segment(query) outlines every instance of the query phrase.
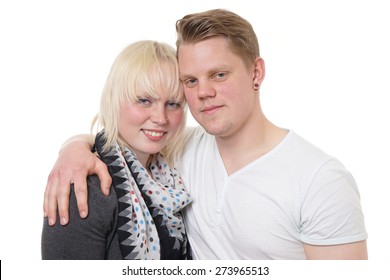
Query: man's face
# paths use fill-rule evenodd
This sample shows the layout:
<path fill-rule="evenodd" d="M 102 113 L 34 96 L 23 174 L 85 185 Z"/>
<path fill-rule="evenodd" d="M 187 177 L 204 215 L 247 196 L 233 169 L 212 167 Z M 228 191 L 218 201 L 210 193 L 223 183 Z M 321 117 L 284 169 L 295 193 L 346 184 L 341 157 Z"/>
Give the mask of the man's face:
<path fill-rule="evenodd" d="M 199 124 L 203 126 L 208 133 L 222 137 L 230 136 L 239 130 L 251 116 L 255 103 L 258 102 L 258 95 L 253 91 L 254 77 L 254 67 L 248 69 L 240 57 L 233 53 L 230 49 L 227 40 L 222 37 L 216 37 L 193 44 L 184 44 L 179 46 L 178 53 L 180 74 L 180 78 L 184 85 L 185 96 L 192 114 Z"/>

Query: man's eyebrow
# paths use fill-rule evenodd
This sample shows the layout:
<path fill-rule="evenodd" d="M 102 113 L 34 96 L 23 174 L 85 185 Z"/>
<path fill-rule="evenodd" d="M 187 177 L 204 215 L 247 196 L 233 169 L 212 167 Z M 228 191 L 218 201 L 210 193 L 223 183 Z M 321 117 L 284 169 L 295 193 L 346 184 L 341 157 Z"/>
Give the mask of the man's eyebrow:
<path fill-rule="evenodd" d="M 190 78 L 194 78 L 194 76 L 189 74 L 179 74 L 179 79 L 183 80 L 186 79 Z"/>
<path fill-rule="evenodd" d="M 214 73 L 221 72 L 225 72 L 230 70 L 230 66 L 225 64 L 221 64 L 221 65 L 216 66 L 207 70 L 207 73 L 210 75 Z M 196 76 L 189 74 L 182 74 L 180 73 L 179 75 L 180 79 L 194 78 Z"/>

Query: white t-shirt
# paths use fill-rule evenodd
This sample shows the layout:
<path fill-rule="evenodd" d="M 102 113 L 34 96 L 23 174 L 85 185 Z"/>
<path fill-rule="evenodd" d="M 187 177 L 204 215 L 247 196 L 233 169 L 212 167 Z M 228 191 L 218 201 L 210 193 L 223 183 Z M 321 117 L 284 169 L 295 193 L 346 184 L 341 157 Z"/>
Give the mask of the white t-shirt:
<path fill-rule="evenodd" d="M 326 154 L 291 131 L 277 147 L 238 171 L 228 176 L 219 153 L 214 136 L 208 135 L 201 126 L 193 129 L 192 135 L 187 144 L 183 155 L 181 169 L 182 177 L 193 199 L 193 203 L 185 208 L 184 215 L 189 239 L 195 259 L 305 259 L 303 243 L 315 245 L 336 245 L 365 240 L 367 237 L 358 189 L 353 178 L 338 160 Z"/>

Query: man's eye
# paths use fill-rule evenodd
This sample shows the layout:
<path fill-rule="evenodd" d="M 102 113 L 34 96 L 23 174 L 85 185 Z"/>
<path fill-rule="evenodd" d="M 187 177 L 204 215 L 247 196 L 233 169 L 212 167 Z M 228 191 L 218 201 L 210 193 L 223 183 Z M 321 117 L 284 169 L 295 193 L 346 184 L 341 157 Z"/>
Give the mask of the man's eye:
<path fill-rule="evenodd" d="M 218 80 L 224 80 L 222 79 L 226 78 L 226 73 L 224 72 L 218 72 L 220 73 L 216 73 L 214 76 L 214 78 L 216 78 Z"/>
<path fill-rule="evenodd" d="M 187 81 L 186 79 L 184 83 L 187 87 L 191 88 L 196 86 L 197 82 L 197 80 L 195 79 L 187 79 Z"/>

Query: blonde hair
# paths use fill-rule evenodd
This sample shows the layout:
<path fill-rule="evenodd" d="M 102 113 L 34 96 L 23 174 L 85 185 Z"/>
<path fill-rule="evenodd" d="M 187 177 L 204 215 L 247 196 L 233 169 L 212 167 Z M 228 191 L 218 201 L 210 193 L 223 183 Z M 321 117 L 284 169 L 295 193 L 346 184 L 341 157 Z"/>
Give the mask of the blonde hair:
<path fill-rule="evenodd" d="M 91 129 L 91 133 L 95 125 L 98 130 L 104 128 L 104 137 L 106 142 L 102 149 L 107 150 L 116 143 L 120 145 L 126 145 L 119 135 L 118 127 L 119 123 L 119 114 L 121 105 L 127 102 L 136 102 L 141 94 L 144 97 L 158 98 L 158 92 L 162 89 L 168 90 L 171 94 L 170 98 L 175 102 L 182 104 L 184 112 L 183 120 L 176 134 L 167 146 L 162 149 L 161 154 L 164 156 L 168 163 L 172 164 L 180 155 L 182 151 L 181 139 L 185 125 L 186 111 L 186 107 L 182 85 L 179 79 L 179 72 L 175 49 L 168 44 L 147 40 L 132 43 L 128 46 L 118 55 L 113 64 L 102 93 L 99 114 L 94 118 Z"/>
<path fill-rule="evenodd" d="M 242 59 L 248 68 L 252 66 L 256 58 L 260 56 L 260 51 L 257 37 L 250 23 L 239 15 L 229 11 L 221 9 L 216 9 L 203 12 L 186 15 L 181 19 L 176 22 L 177 39 L 176 44 L 178 51 L 181 44 L 191 44 L 215 37 L 222 36 L 228 40 L 231 50 Z"/>

